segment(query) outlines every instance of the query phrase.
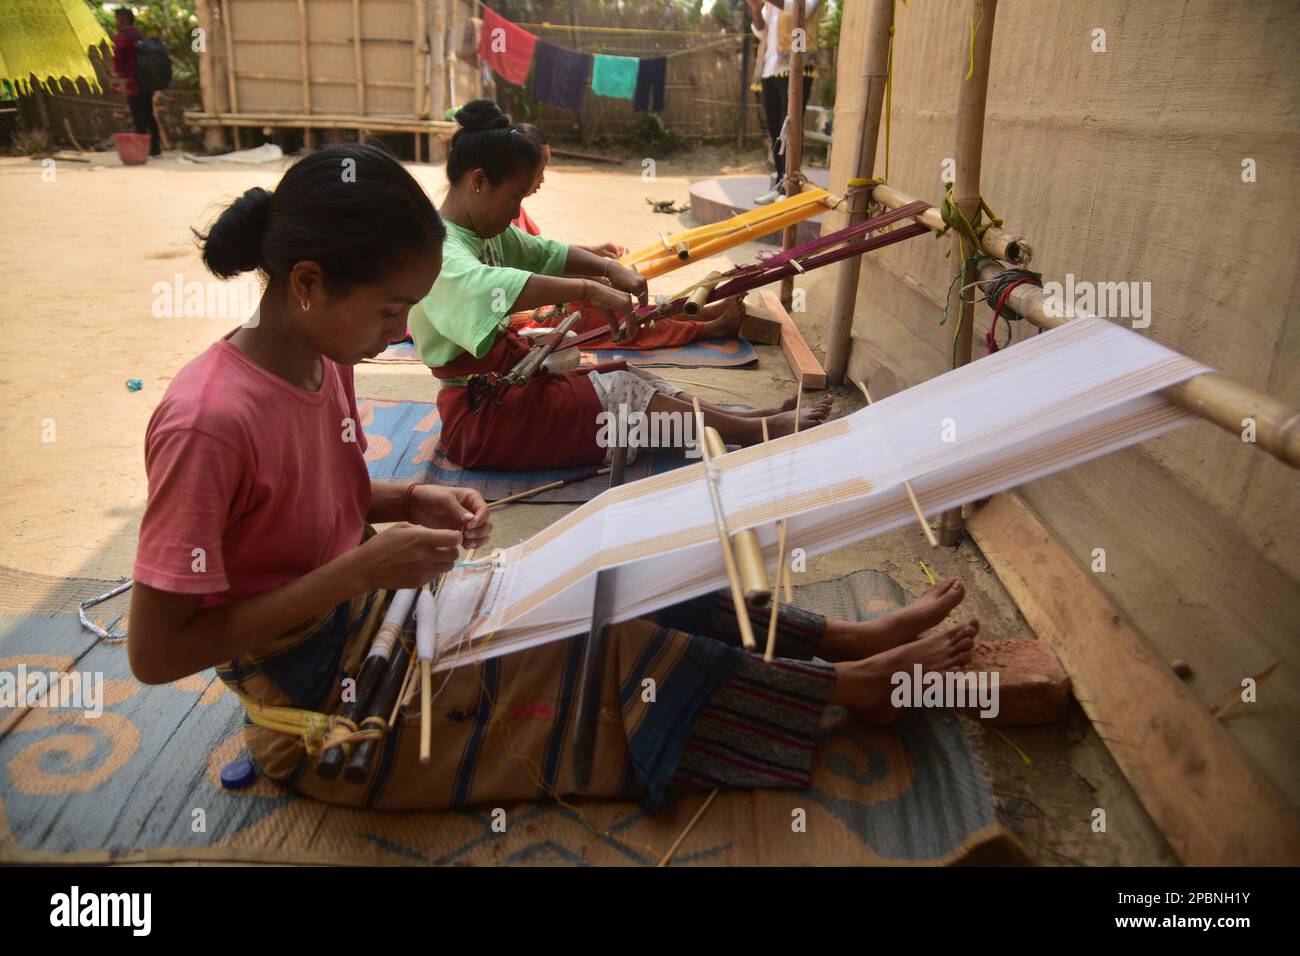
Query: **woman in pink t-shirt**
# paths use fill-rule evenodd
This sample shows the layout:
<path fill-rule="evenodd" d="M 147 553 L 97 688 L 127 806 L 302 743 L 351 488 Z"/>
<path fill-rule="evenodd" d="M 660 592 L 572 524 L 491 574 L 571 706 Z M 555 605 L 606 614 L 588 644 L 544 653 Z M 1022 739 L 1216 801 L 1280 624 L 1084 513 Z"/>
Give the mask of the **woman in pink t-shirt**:
<path fill-rule="evenodd" d="M 165 683 L 213 667 L 249 710 L 246 744 L 265 774 L 316 798 L 339 804 L 381 808 L 432 808 L 567 794 L 643 794 L 647 808 L 659 803 L 667 786 L 803 787 L 809 784 L 813 746 L 825 703 L 843 703 L 869 719 L 892 720 L 890 673 L 955 666 L 968 657 L 974 622 L 912 643 L 919 630 L 937 624 L 964 596 L 956 580 L 942 582 L 905 610 L 867 623 L 835 622 L 792 608 L 781 608 L 774 665 L 739 650 L 734 614 L 724 598 L 708 597 L 610 627 L 594 767 L 586 786 L 575 783 L 571 734 L 580 636 L 453 670 L 441 676 L 434 710 L 432 759 L 422 762 L 406 709 L 390 727 L 383 712 L 381 741 L 361 743 L 348 710 L 393 589 L 421 587 L 451 567 L 460 549 L 486 546 L 490 529 L 486 504 L 476 491 L 370 481 L 351 368 L 401 335 L 409 308 L 426 296 L 440 270 L 444 226 L 428 197 L 397 160 L 379 148 L 330 146 L 293 165 L 273 192 L 251 188 L 223 211 L 202 240 L 204 264 L 221 278 L 257 269 L 268 280 L 256 314 L 179 371 L 150 422 L 144 447 L 150 492 L 138 543 L 128 645 L 131 670 L 144 683 Z M 329 762 L 353 743 L 379 752 L 360 772 Z M 325 728 L 350 741 L 344 748 L 322 747 Z M 657 688 L 651 706 L 641 695 L 648 680 Z M 373 535 L 371 523 L 391 523 Z"/>

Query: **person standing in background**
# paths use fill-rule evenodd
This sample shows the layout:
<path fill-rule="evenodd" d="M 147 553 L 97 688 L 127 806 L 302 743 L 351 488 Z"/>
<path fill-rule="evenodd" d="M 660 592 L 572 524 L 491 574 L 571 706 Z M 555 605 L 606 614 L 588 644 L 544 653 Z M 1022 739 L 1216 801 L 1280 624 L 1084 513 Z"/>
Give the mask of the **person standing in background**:
<path fill-rule="evenodd" d="M 153 109 L 153 90 L 144 90 L 138 78 L 136 45 L 144 39 L 143 35 L 135 26 L 135 17 L 132 11 L 124 7 L 118 7 L 115 12 L 117 31 L 113 39 L 114 51 L 113 60 L 117 89 L 126 95 L 135 132 L 151 136 L 150 156 L 161 156 L 160 134 Z"/>
<path fill-rule="evenodd" d="M 770 190 L 754 199 L 756 204 L 766 205 L 785 194 L 785 152 L 782 134 L 788 111 L 789 95 L 790 55 L 793 42 L 794 17 L 792 0 L 746 0 L 750 9 L 752 30 L 760 39 L 755 66 L 755 85 L 760 92 L 775 170 L 774 184 Z M 818 30 L 819 0 L 803 0 L 805 8 L 804 68 L 802 106 L 807 106 L 815 64 L 815 52 Z M 803 125 L 802 111 L 798 122 Z"/>

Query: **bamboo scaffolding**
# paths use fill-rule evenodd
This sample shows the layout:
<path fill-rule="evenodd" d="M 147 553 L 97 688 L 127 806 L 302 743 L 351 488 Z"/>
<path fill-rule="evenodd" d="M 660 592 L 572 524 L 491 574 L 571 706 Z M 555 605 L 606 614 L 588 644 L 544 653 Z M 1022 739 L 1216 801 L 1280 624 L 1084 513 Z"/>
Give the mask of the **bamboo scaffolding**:
<path fill-rule="evenodd" d="M 970 72 L 962 81 L 958 94 L 956 142 L 956 176 L 952 191 L 953 201 L 970 222 L 974 222 L 980 210 L 983 140 L 991 50 L 998 0 L 967 0 L 975 19 Z M 955 368 L 967 364 L 972 358 L 974 303 L 971 298 L 962 295 L 961 290 L 977 280 L 976 266 L 967 264 L 959 287 L 949 294 L 956 296 L 959 319 L 956 343 Z M 961 507 L 946 510 L 941 516 L 939 540 L 952 547 L 959 544 L 965 532 Z M 979 250 L 968 248 L 969 242 L 962 233 L 954 229 L 953 241 L 958 263 L 962 263 Z"/>
<path fill-rule="evenodd" d="M 871 0 L 868 22 L 865 61 L 861 79 L 865 92 L 860 128 L 851 140 L 854 156 L 850 176 L 864 180 L 873 176 L 888 68 L 889 44 L 893 26 L 895 0 Z M 841 262 L 837 269 L 835 301 L 831 313 L 826 355 L 826 370 L 829 382 L 837 385 L 843 383 L 848 362 L 861 266 L 861 257 L 855 256 Z M 866 217 L 868 195 L 862 190 L 848 190 L 846 197 L 848 208 L 844 226 L 860 223 Z M 838 131 L 843 135 L 843 127 L 837 122 Z"/>

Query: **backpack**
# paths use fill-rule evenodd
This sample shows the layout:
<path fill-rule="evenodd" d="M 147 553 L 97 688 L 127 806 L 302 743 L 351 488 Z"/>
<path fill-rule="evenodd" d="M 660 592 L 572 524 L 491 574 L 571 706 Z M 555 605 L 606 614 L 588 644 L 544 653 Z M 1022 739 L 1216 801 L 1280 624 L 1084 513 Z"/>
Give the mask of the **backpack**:
<path fill-rule="evenodd" d="M 142 92 L 152 92 L 165 89 L 169 86 L 172 76 L 172 67 L 169 55 L 161 41 L 157 38 L 142 35 L 134 44 L 136 55 L 136 80 Z"/>

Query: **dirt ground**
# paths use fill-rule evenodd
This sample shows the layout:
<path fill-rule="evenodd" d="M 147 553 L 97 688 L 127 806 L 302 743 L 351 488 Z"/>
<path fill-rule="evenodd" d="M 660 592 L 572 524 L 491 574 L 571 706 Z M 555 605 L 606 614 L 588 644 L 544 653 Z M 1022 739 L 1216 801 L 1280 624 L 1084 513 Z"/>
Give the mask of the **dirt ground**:
<path fill-rule="evenodd" d="M 52 182 L 42 178 L 42 164 L 26 159 L 0 159 L 0 201 L 8 227 L 0 264 L 4 293 L 0 306 L 6 360 L 0 370 L 0 395 L 6 407 L 0 438 L 10 470 L 0 492 L 0 521 L 10 532 L 0 539 L 0 566 L 61 576 L 116 578 L 129 576 L 146 490 L 142 442 L 149 416 L 178 369 L 244 317 L 155 318 L 155 284 L 206 280 L 189 229 L 205 225 L 225 201 L 254 185 L 273 188 L 283 165 L 183 164 L 171 156 L 143 167 L 123 168 L 113 156 L 95 156 L 89 163 L 57 162 Z M 984 733 L 985 755 L 1004 816 L 1042 864 L 1155 864 L 1176 862 L 1078 707 L 1064 726 Z M 713 150 L 659 163 L 654 181 L 646 182 L 636 163 L 580 165 L 562 159 L 548 170 L 545 188 L 525 206 L 549 236 L 566 241 L 618 241 L 636 248 L 677 227 L 679 218 L 653 213 L 646 198 L 688 201 L 692 177 L 758 170 L 761 152 L 740 156 Z M 982 619 L 984 638 L 1032 638 L 1032 633 L 974 545 L 930 550 L 917 530 L 910 528 L 810 561 L 805 582 L 835 577 L 863 567 L 883 569 L 913 594 L 926 586 L 921 559 L 939 576 L 959 574 L 968 586 L 967 610 Z M 792 377 L 778 348 L 761 347 L 758 369 L 666 369 L 665 377 L 715 400 L 768 404 L 793 394 Z M 426 370 L 410 365 L 362 365 L 355 374 L 359 396 L 431 400 L 436 386 Z M 499 545 L 513 544 L 555 520 L 569 506 L 520 504 L 503 509 L 494 520 Z M 651 283 L 651 292 L 671 292 L 702 276 L 712 264 L 698 264 Z M 412 172 L 437 200 L 445 184 L 440 166 L 412 165 Z M 837 414 L 862 405 L 857 394 L 835 389 Z M 1091 833 L 1091 810 L 1107 808 L 1108 833 Z M 807 335 L 816 350 L 822 338 L 817 316 L 809 316 Z M 733 261 L 750 261 L 757 247 L 748 245 L 732 252 Z M 128 379 L 139 379 L 140 391 L 125 388 Z"/>

